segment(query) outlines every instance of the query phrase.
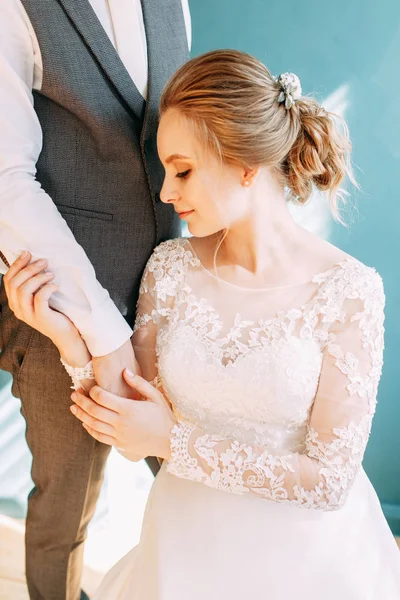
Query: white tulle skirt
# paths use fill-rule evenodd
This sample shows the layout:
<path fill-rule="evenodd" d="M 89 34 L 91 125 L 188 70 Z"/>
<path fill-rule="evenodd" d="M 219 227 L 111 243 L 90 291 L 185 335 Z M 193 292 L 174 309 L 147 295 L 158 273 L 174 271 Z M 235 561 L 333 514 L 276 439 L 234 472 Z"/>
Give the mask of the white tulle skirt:
<path fill-rule="evenodd" d="M 400 600 L 400 553 L 382 512 L 377 496 L 365 472 L 361 468 L 344 508 L 333 512 L 323 512 L 276 503 L 249 495 L 237 495 L 209 488 L 202 484 L 184 480 L 168 474 L 164 464 L 155 480 L 149 496 L 139 545 L 118 562 L 105 577 L 93 600 L 359 600 Z"/>

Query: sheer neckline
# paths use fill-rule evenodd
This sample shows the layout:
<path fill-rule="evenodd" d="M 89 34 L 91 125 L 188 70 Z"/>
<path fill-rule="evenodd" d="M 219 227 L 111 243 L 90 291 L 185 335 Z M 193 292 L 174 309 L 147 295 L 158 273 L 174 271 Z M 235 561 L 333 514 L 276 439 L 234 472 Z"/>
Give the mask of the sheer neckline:
<path fill-rule="evenodd" d="M 190 246 L 190 251 L 195 259 L 198 261 L 198 266 L 213 279 L 232 288 L 247 292 L 261 292 L 276 291 L 288 289 L 292 289 L 296 287 L 301 287 L 313 283 L 318 283 L 320 278 L 329 274 L 333 271 L 339 268 L 343 268 L 347 264 L 353 261 L 355 262 L 358 260 L 347 254 L 342 260 L 335 263 L 330 267 L 312 276 L 312 278 L 304 282 L 282 286 L 278 286 L 262 288 L 252 288 L 238 285 L 218 277 L 203 265 L 194 247 L 189 238 L 181 238 Z"/>

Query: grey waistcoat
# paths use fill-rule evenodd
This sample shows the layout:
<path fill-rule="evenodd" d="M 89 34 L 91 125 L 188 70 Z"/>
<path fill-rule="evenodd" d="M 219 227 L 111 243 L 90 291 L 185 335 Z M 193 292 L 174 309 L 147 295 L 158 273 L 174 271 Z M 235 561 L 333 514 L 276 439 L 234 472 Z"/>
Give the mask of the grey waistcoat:
<path fill-rule="evenodd" d="M 108 290 L 123 315 L 132 323 L 140 278 L 145 264 L 155 245 L 180 233 L 179 223 L 171 206 L 164 206 L 159 199 L 164 172 L 156 151 L 156 135 L 159 99 L 164 85 L 177 68 L 188 59 L 188 47 L 181 0 L 141 0 L 148 47 L 149 80 L 147 102 L 139 93 L 92 8 L 88 0 L 22 0 L 38 38 L 43 62 L 43 84 L 40 92 L 34 92 L 34 104 L 43 132 L 43 148 L 37 166 L 37 179 L 55 203 L 95 268 L 98 279 Z"/>

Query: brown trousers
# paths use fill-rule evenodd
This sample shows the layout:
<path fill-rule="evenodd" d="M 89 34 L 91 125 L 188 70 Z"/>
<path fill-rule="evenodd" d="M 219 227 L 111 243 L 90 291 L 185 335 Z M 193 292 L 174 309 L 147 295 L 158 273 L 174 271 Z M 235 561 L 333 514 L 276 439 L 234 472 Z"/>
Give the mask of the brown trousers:
<path fill-rule="evenodd" d="M 33 457 L 31 473 L 34 485 L 28 500 L 28 512 L 26 524 L 26 576 L 31 600 L 79 600 L 83 555 L 83 545 L 86 535 L 87 526 L 93 515 L 103 479 L 105 463 L 111 448 L 94 440 L 82 427 L 80 421 L 71 414 L 71 381 L 60 361 L 59 353 L 51 341 L 17 319 L 8 307 L 4 286 L 0 284 L 0 368 L 10 372 L 13 376 L 13 395 L 21 399 L 23 415 L 26 421 L 26 439 Z M 155 457 L 148 457 L 146 461 L 155 476 L 161 466 Z"/>
<path fill-rule="evenodd" d="M 3 350 L 0 356 L 0 367 L 13 373 L 13 394 L 21 399 L 23 415 L 27 425 L 26 438 L 33 456 L 32 473 L 34 487 L 29 496 L 26 529 L 26 575 L 31 600 L 79 600 L 80 594 L 83 548 L 87 526 L 93 514 L 103 479 L 104 467 L 110 448 L 97 442 L 87 434 L 79 422 L 70 412 L 71 382 L 60 361 L 58 352 L 50 340 L 17 320 L 8 308 L 3 288 L 0 298 L 2 310 L 0 317 L 0 346 Z"/>

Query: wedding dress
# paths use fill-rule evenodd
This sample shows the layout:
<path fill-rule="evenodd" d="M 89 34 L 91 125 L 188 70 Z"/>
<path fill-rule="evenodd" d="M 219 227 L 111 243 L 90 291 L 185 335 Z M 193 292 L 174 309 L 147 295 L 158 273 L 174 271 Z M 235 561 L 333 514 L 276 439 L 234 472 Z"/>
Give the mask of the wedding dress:
<path fill-rule="evenodd" d="M 162 390 L 171 403 L 178 422 L 172 432 L 170 462 L 164 462 L 150 492 L 139 545 L 126 555 L 106 576 L 94 600 L 351 600 L 400 600 L 400 554 L 381 509 L 378 498 L 361 464 L 370 432 L 382 364 L 384 291 L 378 273 L 350 257 L 305 283 L 281 288 L 246 289 L 222 280 L 203 267 L 188 238 L 161 243 L 150 258 L 142 280 L 134 336 L 135 352 L 145 377 Z"/>

